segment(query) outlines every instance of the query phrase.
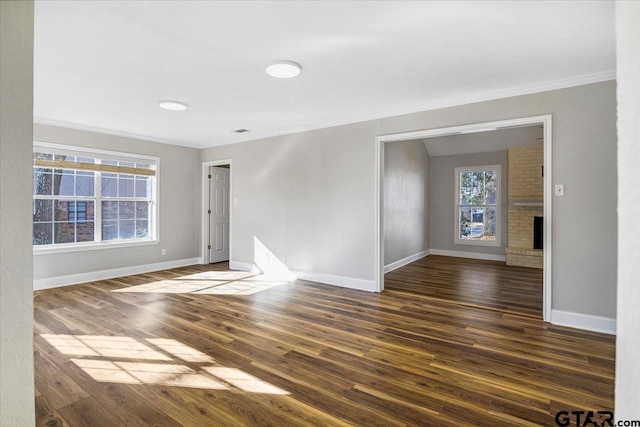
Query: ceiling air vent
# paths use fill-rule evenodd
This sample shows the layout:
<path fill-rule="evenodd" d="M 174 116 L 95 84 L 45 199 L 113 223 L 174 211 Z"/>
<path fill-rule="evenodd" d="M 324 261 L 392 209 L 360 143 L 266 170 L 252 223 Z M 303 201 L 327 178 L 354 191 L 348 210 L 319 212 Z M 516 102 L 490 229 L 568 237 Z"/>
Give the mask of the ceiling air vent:
<path fill-rule="evenodd" d="M 241 133 L 250 132 L 248 131 L 250 130 L 246 129 L 242 128 L 244 129 L 238 129 L 233 131 L 233 132 L 237 133 Z"/>

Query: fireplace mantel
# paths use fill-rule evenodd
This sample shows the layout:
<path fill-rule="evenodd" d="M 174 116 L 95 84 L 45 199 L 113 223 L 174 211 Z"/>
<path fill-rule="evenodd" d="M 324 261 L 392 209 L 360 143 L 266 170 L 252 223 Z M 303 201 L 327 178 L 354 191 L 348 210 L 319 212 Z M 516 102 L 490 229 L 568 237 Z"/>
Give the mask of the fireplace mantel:
<path fill-rule="evenodd" d="M 510 204 L 515 207 L 543 207 L 544 203 L 543 198 L 510 198 L 509 201 Z"/>

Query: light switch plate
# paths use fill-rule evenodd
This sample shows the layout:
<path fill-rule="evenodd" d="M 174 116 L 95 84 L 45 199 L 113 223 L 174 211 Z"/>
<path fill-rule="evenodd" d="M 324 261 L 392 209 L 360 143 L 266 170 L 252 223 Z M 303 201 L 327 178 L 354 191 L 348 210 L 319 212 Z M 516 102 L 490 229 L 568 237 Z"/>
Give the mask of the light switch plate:
<path fill-rule="evenodd" d="M 554 192 L 555 196 L 564 196 L 564 185 L 562 184 L 556 184 L 554 188 L 555 190 Z"/>

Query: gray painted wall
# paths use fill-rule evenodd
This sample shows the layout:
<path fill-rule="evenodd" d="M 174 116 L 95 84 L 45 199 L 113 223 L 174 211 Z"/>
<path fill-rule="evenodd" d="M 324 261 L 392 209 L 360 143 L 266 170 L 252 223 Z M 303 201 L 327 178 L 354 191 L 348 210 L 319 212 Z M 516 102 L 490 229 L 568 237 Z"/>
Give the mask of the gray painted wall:
<path fill-rule="evenodd" d="M 640 394 L 640 339 L 640 288 L 639 284 L 640 270 L 640 242 L 635 231 L 638 225 L 637 213 L 640 209 L 640 188 L 637 184 L 638 166 L 640 162 L 640 90 L 640 28 L 640 2 L 616 2 L 618 101 L 618 161 L 619 193 L 618 214 L 619 221 L 618 242 L 618 317 L 617 322 L 615 410 L 616 420 L 640 420 L 640 407 L 638 403 Z"/>
<path fill-rule="evenodd" d="M 480 253 L 498 255 L 504 255 L 507 242 L 508 218 L 507 214 L 508 200 L 508 151 L 500 151 L 499 152 L 430 157 L 429 178 L 429 193 L 430 197 L 429 220 L 430 237 L 429 244 L 430 249 Z M 500 246 L 485 246 L 466 244 L 454 244 L 455 182 L 455 167 L 483 166 L 487 165 L 501 165 L 500 198 L 501 209 L 500 214 Z"/>
<path fill-rule="evenodd" d="M 33 1 L 9 2 L 2 1 L 0 7 L 0 230 L 0 425 L 8 427 L 35 426 L 34 389 L 34 369 L 32 340 L 33 316 L 31 226 L 32 204 L 31 187 L 33 92 L 33 55 L 34 5 Z"/>
<path fill-rule="evenodd" d="M 240 203 L 233 206 L 232 260 L 252 263 L 252 236 L 257 235 L 277 256 L 287 256 L 287 264 L 298 270 L 373 280 L 377 256 L 375 249 L 375 136 L 387 134 L 549 114 L 553 114 L 553 182 L 565 184 L 565 197 L 553 199 L 553 287 L 552 308 L 559 310 L 615 318 L 617 245 L 616 194 L 616 152 L 615 81 L 601 83 L 434 110 L 331 128 L 211 148 L 202 151 L 202 161 L 233 159 L 233 193 Z M 596 201 L 599 209 L 592 209 Z"/>
<path fill-rule="evenodd" d="M 287 266 L 297 271 L 329 274 L 351 278 L 372 279 L 375 240 L 372 225 L 376 219 L 373 210 L 374 201 L 375 155 L 372 144 L 376 134 L 375 123 L 366 122 L 350 125 L 324 129 L 207 149 L 202 152 L 202 161 L 232 159 L 232 197 L 239 202 L 232 205 L 232 261 L 252 263 L 254 235 L 278 258 L 286 256 Z"/>
<path fill-rule="evenodd" d="M 416 254 L 426 249 L 429 239 L 428 205 L 429 201 L 429 158 L 426 148 L 421 140 L 386 143 L 384 149 L 384 264 L 387 265 Z"/>
<path fill-rule="evenodd" d="M 89 272 L 187 259 L 199 257 L 200 239 L 200 214 L 201 196 L 199 183 L 201 166 L 199 160 L 200 150 L 177 146 L 78 130 L 35 124 L 34 129 L 34 140 L 38 141 L 139 154 L 156 156 L 160 158 L 159 193 L 160 244 L 156 245 L 50 254 L 39 254 L 34 256 L 34 279 L 39 279 L 85 273 Z M 163 248 L 167 250 L 167 256 L 160 255 Z"/>

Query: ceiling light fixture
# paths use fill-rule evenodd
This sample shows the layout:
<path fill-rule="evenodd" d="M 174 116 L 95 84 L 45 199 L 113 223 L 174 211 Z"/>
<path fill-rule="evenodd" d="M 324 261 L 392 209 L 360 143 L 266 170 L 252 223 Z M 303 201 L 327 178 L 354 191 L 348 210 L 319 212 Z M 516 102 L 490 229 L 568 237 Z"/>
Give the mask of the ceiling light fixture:
<path fill-rule="evenodd" d="M 159 101 L 159 106 L 164 109 L 174 111 L 183 111 L 187 109 L 188 105 L 185 103 L 173 100 L 161 100 L 163 101 Z"/>
<path fill-rule="evenodd" d="M 272 63 L 266 67 L 266 73 L 271 76 L 277 78 L 292 78 L 298 76 L 301 72 L 302 68 L 299 64 L 292 61 L 281 60 Z"/>

